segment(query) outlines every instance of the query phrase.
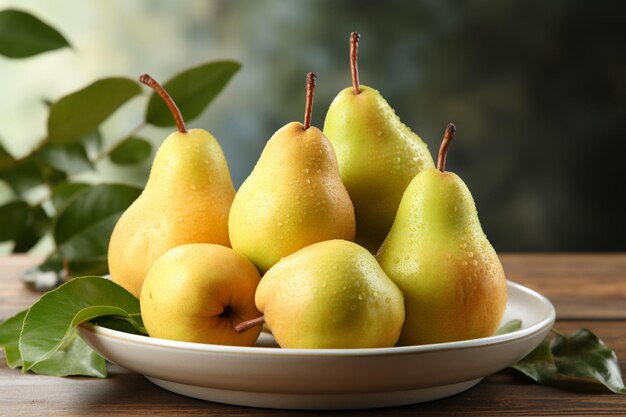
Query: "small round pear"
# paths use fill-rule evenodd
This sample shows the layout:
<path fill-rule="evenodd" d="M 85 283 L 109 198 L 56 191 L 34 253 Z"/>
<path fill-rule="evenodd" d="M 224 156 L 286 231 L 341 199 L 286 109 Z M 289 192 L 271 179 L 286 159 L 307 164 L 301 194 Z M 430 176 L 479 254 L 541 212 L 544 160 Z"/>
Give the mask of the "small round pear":
<path fill-rule="evenodd" d="M 261 278 L 256 268 L 248 259 L 229 248 L 215 244 L 198 243 L 181 245 L 167 251 L 152 265 L 144 282 L 140 299 L 142 317 L 148 333 L 152 337 L 189 342 L 239 346 L 252 346 L 261 332 L 260 326 L 243 333 L 237 333 L 234 328 L 239 323 L 258 317 L 260 313 L 255 306 L 255 291 Z"/>
<path fill-rule="evenodd" d="M 270 269 L 264 276 L 256 292 L 256 307 L 264 314 L 265 322 L 282 348 L 372 348 L 393 346 L 398 339 L 404 319 L 404 302 L 402 293 L 382 270 L 371 253 L 357 244 L 343 240 L 330 240 L 311 245 L 284 258 Z"/>

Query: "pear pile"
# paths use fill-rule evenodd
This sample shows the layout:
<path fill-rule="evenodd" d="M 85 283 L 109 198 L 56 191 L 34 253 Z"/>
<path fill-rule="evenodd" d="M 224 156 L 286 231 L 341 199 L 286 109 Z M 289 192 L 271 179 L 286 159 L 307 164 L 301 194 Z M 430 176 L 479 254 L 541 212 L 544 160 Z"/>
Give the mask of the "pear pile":
<path fill-rule="evenodd" d="M 226 160 L 216 138 L 202 129 L 187 130 L 176 104 L 159 83 L 144 73 L 139 80 L 154 89 L 168 104 L 178 127 L 159 147 L 144 191 L 120 218 L 111 237 L 108 256 L 111 279 L 140 299 L 142 318 L 151 337 L 201 343 L 253 346 L 264 324 L 282 348 L 372 348 L 439 343 L 492 336 L 502 318 L 507 301 L 506 280 L 501 263 L 481 228 L 472 194 L 459 176 L 444 169 L 447 150 L 457 131 L 453 124 L 447 125 L 435 165 L 425 143 L 402 122 L 378 91 L 359 84 L 357 61 L 358 33 L 350 34 L 350 66 L 353 84 L 339 93 L 328 109 L 323 131 L 310 125 L 316 75 L 308 73 L 304 123 L 292 122 L 282 127 L 269 139 L 253 171 L 235 194 Z"/>

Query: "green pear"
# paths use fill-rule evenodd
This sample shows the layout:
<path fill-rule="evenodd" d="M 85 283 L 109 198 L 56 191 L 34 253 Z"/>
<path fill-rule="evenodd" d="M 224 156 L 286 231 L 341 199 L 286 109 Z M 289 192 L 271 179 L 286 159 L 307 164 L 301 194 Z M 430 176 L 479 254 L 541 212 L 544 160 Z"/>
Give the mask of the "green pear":
<path fill-rule="evenodd" d="M 170 248 L 187 243 L 213 243 L 230 246 L 228 234 L 228 214 L 235 193 L 225 157 L 216 139 L 207 131 L 200 129 L 186 130 L 179 111 L 167 93 L 150 76 L 144 75 L 140 79 L 160 92 L 172 110 L 180 131 L 171 134 L 161 145 L 155 157 L 147 183 L 142 193 L 123 214 L 113 230 L 108 249 L 108 264 L 112 280 L 139 297 L 144 279 L 153 263 Z"/>
<path fill-rule="evenodd" d="M 245 346 L 253 345 L 261 331 L 260 327 L 246 333 L 236 333 L 235 326 L 240 323 L 252 319 L 260 314 L 255 306 L 255 291 L 261 278 L 257 270 L 249 260 L 229 248 L 220 245 L 203 243 L 181 245 L 170 249 L 157 259 L 150 269 L 142 288 L 140 301 L 142 318 L 150 336 L 160 338 L 190 342 Z"/>
<path fill-rule="evenodd" d="M 309 126 L 313 96 L 314 74 L 310 73 L 307 78 L 307 104 L 305 114 L 305 123 L 292 122 L 279 129 L 267 143 L 253 171 L 240 187 L 234 199 L 229 217 L 229 232 L 233 249 L 245 255 L 262 271 L 266 271 L 283 257 L 316 242 L 337 238 L 350 240 L 354 238 L 355 223 L 353 207 L 347 191 L 341 180 L 335 154 L 331 144 L 319 129 Z"/>
<path fill-rule="evenodd" d="M 351 37 L 351 62 L 353 86 L 342 90 L 330 105 L 327 113 L 323 130 L 333 145 L 337 156 L 341 176 L 354 205 L 356 220 L 356 234 L 355 241 L 375 253 L 390 230 L 399 204 L 405 189 L 416 174 L 424 169 L 434 167 L 434 163 L 425 143 L 403 123 L 379 92 L 372 88 L 359 84 L 356 57 L 358 33 L 354 32 Z"/>
<path fill-rule="evenodd" d="M 357 244 L 343 240 L 330 240 L 311 245 L 281 260 L 266 273 L 258 286 L 255 298 L 257 307 L 264 315 L 264 319 L 280 346 L 284 348 L 368 348 L 393 346 L 398 339 L 404 318 L 403 296 L 398 288 L 381 269 L 373 255 Z"/>
<path fill-rule="evenodd" d="M 506 282 L 504 271 L 496 253 L 482 230 L 473 198 L 468 188 L 458 175 L 445 171 L 445 157 L 448 145 L 455 133 L 454 125 L 449 124 L 439 154 L 438 169 L 427 169 L 417 174 L 405 191 L 392 227 L 378 254 L 378 259 L 382 268 L 405 294 L 406 317 L 399 343 L 403 345 L 410 345 L 456 341 L 490 336 L 495 332 L 502 318 L 507 303 Z"/>

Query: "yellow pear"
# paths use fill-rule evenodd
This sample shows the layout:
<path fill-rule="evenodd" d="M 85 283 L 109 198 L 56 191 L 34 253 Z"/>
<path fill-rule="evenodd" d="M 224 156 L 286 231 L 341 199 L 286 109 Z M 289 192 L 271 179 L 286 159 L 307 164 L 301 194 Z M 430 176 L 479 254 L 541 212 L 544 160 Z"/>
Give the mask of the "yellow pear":
<path fill-rule="evenodd" d="M 146 274 L 157 258 L 170 248 L 187 243 L 214 243 L 229 246 L 228 228 L 227 224 L 229 211 L 235 193 L 226 160 L 218 143 L 210 133 L 201 129 L 186 130 L 179 111 L 167 93 L 150 76 L 144 75 L 139 80 L 155 88 L 164 98 L 176 118 L 179 131 L 171 134 L 161 145 L 155 157 L 148 181 L 142 193 L 124 213 L 116 224 L 109 243 L 108 256 L 109 270 L 113 281 L 119 284 L 138 297 Z"/>
<path fill-rule="evenodd" d="M 406 319 L 398 344 L 410 345 L 445 342 L 478 338 L 492 335 L 496 330 L 502 318 L 507 303 L 506 280 L 504 271 L 495 251 L 487 239 L 481 227 L 472 195 L 463 181 L 454 173 L 445 171 L 445 158 L 448 145 L 455 133 L 454 125 L 449 124 L 439 154 L 438 167 L 420 172 L 411 182 L 405 192 L 392 227 L 378 254 L 378 259 L 382 268 L 405 294 Z"/>
<path fill-rule="evenodd" d="M 257 328 L 244 333 L 237 333 L 233 328 L 238 324 L 256 317 L 261 313 L 256 309 L 254 299 L 257 286 L 261 278 L 253 264 L 243 256 L 226 247 L 214 244 L 197 243 L 178 246 L 167 251 L 153 264 L 146 278 L 142 289 L 140 301 L 142 318 L 150 337 L 192 342 L 229 345 L 250 346 L 254 344 L 261 330 Z"/>
<path fill-rule="evenodd" d="M 375 89 L 359 84 L 356 53 L 359 34 L 353 31 L 350 39 L 351 63 L 353 86 L 343 89 L 331 103 L 326 116 L 323 130 L 331 142 L 336 152 L 341 176 L 354 205 L 356 220 L 356 231 L 355 242 L 376 253 L 390 229 L 405 189 L 416 174 L 425 168 L 434 168 L 434 163 L 425 143 L 403 123 L 380 93 Z"/>
<path fill-rule="evenodd" d="M 343 240 L 330 240 L 311 245 L 284 258 L 270 269 L 264 276 L 256 291 L 256 306 L 264 315 L 264 319 L 280 346 L 284 348 L 369 348 L 393 346 L 398 339 L 404 319 L 404 303 L 402 293 L 383 271 L 372 254 L 357 244 Z"/>
<path fill-rule="evenodd" d="M 307 75 L 307 101 L 304 124 L 292 122 L 279 129 L 267 143 L 253 171 L 241 186 L 234 199 L 229 218 L 229 233 L 233 249 L 245 255 L 262 271 L 266 271 L 283 257 L 311 244 L 330 239 L 340 239 L 353 240 L 355 225 L 353 206 L 347 191 L 341 180 L 336 157 L 332 145 L 320 130 L 309 125 L 313 98 L 314 74 Z"/>

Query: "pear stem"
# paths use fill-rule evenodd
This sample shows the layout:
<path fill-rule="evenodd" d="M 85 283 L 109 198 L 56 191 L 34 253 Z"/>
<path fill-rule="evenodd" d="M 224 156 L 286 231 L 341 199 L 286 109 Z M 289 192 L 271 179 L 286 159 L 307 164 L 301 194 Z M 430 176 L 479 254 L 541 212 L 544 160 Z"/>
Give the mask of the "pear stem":
<path fill-rule="evenodd" d="M 353 88 L 353 92 L 355 95 L 360 93 L 359 78 L 357 58 L 358 46 L 358 42 L 361 35 L 357 32 L 352 32 L 350 38 L 350 65 L 352 80 Z"/>
<path fill-rule="evenodd" d="M 308 72 L 306 80 L 306 101 L 304 119 L 303 130 L 307 130 L 311 125 L 311 118 L 313 101 L 314 97 L 315 81 L 316 75 L 312 72 Z"/>
<path fill-rule="evenodd" d="M 177 125 L 178 129 L 180 133 L 187 133 L 187 132 L 182 115 L 172 98 L 162 86 L 148 74 L 142 74 L 139 78 L 140 82 L 152 88 L 160 95 L 167 105 L 172 113 Z"/>
<path fill-rule="evenodd" d="M 253 319 L 241 322 L 235 326 L 234 327 L 235 332 L 239 334 L 243 333 L 247 331 L 256 326 L 264 324 L 265 322 L 264 316 L 263 315 Z"/>
<path fill-rule="evenodd" d="M 445 167 L 447 150 L 450 143 L 453 139 L 455 135 L 456 131 L 456 127 L 453 123 L 449 123 L 446 128 L 439 151 L 438 156 L 437 169 L 441 171 L 442 173 L 445 172 Z"/>
<path fill-rule="evenodd" d="M 65 282 L 69 281 L 70 275 L 69 261 L 67 258 L 63 258 L 62 260 L 63 272 L 63 282 Z"/>

